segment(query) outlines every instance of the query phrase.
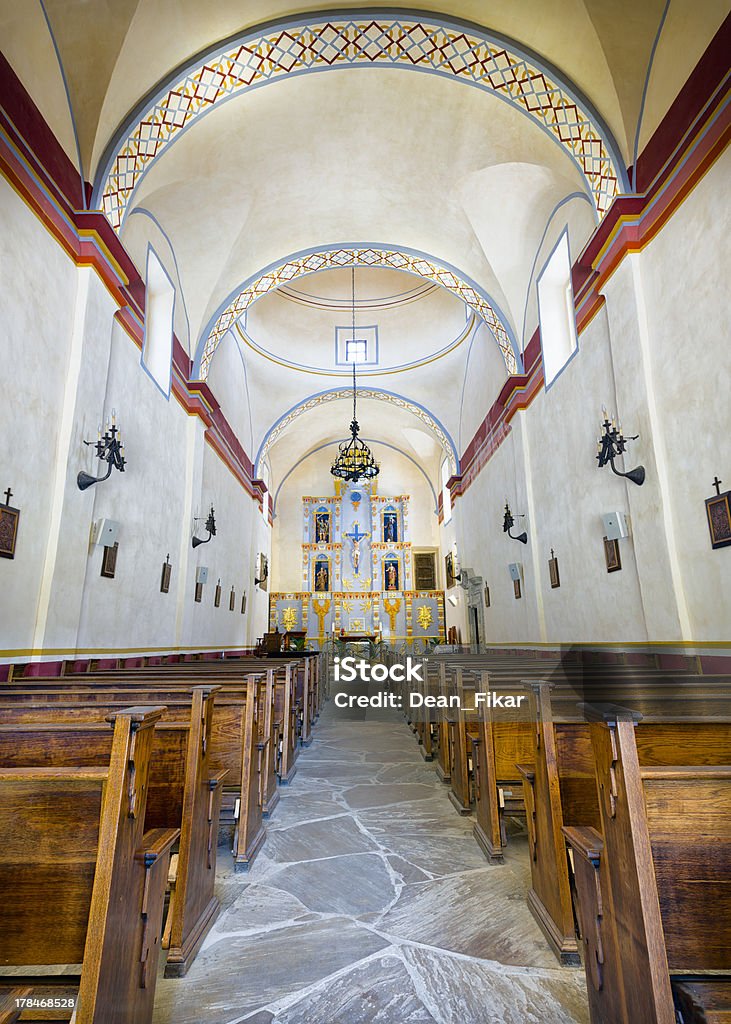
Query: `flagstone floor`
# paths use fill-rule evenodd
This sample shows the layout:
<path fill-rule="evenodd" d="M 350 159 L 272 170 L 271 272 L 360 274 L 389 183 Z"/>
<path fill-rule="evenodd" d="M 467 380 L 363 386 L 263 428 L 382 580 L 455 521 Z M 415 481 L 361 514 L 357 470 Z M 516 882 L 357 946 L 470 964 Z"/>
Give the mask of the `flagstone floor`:
<path fill-rule="evenodd" d="M 219 896 L 224 908 L 186 978 L 157 981 L 155 1024 L 535 1024 L 586 1024 L 588 1017 L 583 970 L 559 967 L 524 902 L 529 875 L 525 838 L 517 835 L 507 849 L 505 865 L 489 866 L 471 835 L 473 820 L 457 815 L 431 765 L 424 762 L 404 720 L 396 712 L 369 713 L 368 721 L 335 710 L 331 702 L 324 708 L 310 747 L 300 753 L 295 780 L 284 789 L 267 830 L 267 841 L 248 875 L 235 875 L 225 847 L 219 847 Z"/>

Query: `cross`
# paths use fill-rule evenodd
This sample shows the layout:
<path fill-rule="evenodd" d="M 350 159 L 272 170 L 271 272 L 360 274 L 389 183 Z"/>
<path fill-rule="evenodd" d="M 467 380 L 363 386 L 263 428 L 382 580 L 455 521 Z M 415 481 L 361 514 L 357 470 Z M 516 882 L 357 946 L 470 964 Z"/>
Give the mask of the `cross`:
<path fill-rule="evenodd" d="M 352 533 L 346 533 L 345 536 L 358 543 L 368 535 L 365 533 L 360 533 L 358 523 L 356 523 L 354 529 Z"/>
<path fill-rule="evenodd" d="M 10 502 L 10 498 L 11 498 L 13 494 L 12 489 L 8 488 L 5 493 L 5 506 L 9 506 Z"/>
<path fill-rule="evenodd" d="M 720 486 L 722 482 L 722 481 L 718 479 L 717 474 L 714 478 L 713 485 L 715 487 L 717 496 L 720 496 Z"/>
<path fill-rule="evenodd" d="M 551 557 L 552 559 L 556 556 L 554 554 L 554 550 L 552 547 L 551 550 Z"/>

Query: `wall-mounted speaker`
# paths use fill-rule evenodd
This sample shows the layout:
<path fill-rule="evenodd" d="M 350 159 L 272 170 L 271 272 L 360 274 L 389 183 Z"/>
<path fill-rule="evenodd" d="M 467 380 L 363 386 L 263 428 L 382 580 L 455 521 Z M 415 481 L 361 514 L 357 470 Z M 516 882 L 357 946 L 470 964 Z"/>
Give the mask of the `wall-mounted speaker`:
<path fill-rule="evenodd" d="M 602 515 L 604 534 L 608 540 L 616 540 L 625 538 L 629 536 L 629 527 L 626 515 L 620 512 L 610 512 Z"/>

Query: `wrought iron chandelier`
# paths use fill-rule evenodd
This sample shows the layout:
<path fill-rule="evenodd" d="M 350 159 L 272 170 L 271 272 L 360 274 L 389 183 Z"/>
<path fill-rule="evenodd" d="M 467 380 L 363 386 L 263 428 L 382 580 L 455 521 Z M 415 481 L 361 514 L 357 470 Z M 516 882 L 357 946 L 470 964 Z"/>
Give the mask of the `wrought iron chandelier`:
<path fill-rule="evenodd" d="M 347 481 L 356 482 L 361 479 L 371 479 L 378 475 L 380 468 L 373 455 L 365 442 L 359 438 L 359 426 L 356 414 L 356 376 L 355 359 L 353 359 L 353 416 L 350 426 L 351 438 L 339 444 L 338 454 L 331 468 L 331 474 Z M 356 342 L 355 305 L 355 271 L 353 267 L 352 272 L 352 341 Z M 355 344 L 352 349 L 355 356 Z"/>

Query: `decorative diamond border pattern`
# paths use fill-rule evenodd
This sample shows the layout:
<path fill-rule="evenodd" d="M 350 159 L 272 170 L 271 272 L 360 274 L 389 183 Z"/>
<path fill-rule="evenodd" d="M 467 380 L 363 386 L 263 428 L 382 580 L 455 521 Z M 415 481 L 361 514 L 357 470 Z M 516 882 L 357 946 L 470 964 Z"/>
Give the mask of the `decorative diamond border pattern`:
<path fill-rule="evenodd" d="M 115 230 L 119 230 L 134 190 L 146 168 L 170 145 L 181 131 L 220 102 L 251 87 L 292 74 L 350 65 L 381 64 L 426 71 L 462 80 L 496 94 L 520 108 L 554 136 L 578 164 L 587 181 L 600 217 L 605 213 L 619 189 L 619 173 L 600 129 L 590 114 L 536 63 L 477 32 L 399 17 L 391 19 L 380 16 L 375 19 L 327 21 L 287 27 L 232 46 L 186 72 L 180 80 L 150 103 L 142 115 L 136 118 L 105 169 L 100 206 Z"/>
<path fill-rule="evenodd" d="M 453 471 L 457 471 L 458 464 L 455 450 L 447 434 L 426 410 L 400 396 L 374 389 L 358 387 L 357 394 L 359 399 L 369 399 L 390 403 L 413 414 L 428 428 L 437 439 L 448 458 Z M 311 397 L 293 409 L 277 423 L 266 436 L 258 454 L 256 465 L 260 466 L 274 443 L 278 440 L 291 423 L 305 413 L 325 404 L 343 399 L 352 401 L 352 388 L 343 388 L 322 393 Z"/>
<path fill-rule="evenodd" d="M 500 347 L 508 372 L 513 375 L 518 372 L 516 357 L 507 330 L 489 302 L 470 285 L 461 279 L 452 271 L 427 258 L 395 250 L 368 248 L 342 248 L 323 252 L 316 252 L 292 259 L 256 278 L 243 289 L 217 318 L 204 343 L 198 375 L 201 380 L 207 379 L 211 359 L 219 342 L 226 332 L 253 302 L 268 292 L 301 276 L 321 270 L 350 266 L 385 267 L 409 272 L 437 283 L 453 293 L 475 311 L 488 326 Z"/>

